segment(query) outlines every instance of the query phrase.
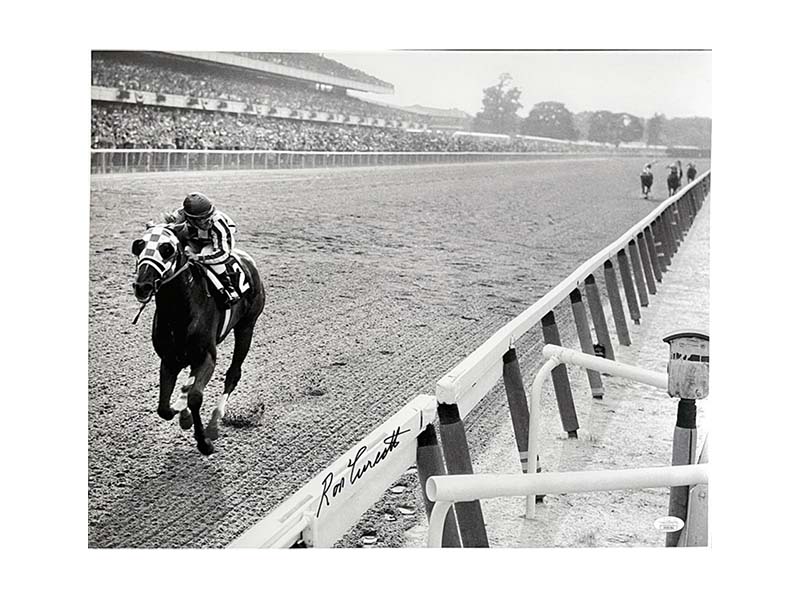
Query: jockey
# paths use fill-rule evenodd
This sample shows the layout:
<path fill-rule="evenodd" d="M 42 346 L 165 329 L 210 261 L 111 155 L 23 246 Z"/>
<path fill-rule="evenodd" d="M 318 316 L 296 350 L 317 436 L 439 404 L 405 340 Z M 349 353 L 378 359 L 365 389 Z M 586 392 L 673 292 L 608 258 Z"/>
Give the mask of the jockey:
<path fill-rule="evenodd" d="M 648 163 L 644 165 L 644 166 L 642 171 L 640 175 L 640 179 L 642 188 L 642 193 L 645 198 L 648 198 L 651 188 L 653 181 L 653 174 L 651 169 L 652 163 Z"/>
<path fill-rule="evenodd" d="M 697 172 L 696 166 L 694 163 L 690 162 L 688 165 L 687 172 L 687 181 L 691 182 L 696 178 Z"/>
<path fill-rule="evenodd" d="M 229 306 L 239 300 L 239 296 L 232 283 L 226 268 L 226 262 L 230 256 L 235 244 L 234 235 L 237 225 L 226 215 L 217 209 L 206 195 L 198 192 L 192 192 L 183 200 L 183 207 L 165 218 L 166 222 L 184 226 L 186 253 L 189 260 L 205 267 L 208 276 L 213 271 L 213 276 L 209 276 L 211 283 L 222 293 L 224 305 Z"/>

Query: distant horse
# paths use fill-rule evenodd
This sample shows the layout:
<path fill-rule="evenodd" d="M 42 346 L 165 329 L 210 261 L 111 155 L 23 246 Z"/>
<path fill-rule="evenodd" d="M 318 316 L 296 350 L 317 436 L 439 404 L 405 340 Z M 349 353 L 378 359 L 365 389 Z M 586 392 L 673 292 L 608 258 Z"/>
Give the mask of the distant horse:
<path fill-rule="evenodd" d="M 668 190 L 668 195 L 671 196 L 676 193 L 681 186 L 683 174 L 681 162 L 680 159 L 670 167 L 670 173 L 667 178 Z"/>
<path fill-rule="evenodd" d="M 686 174 L 687 176 L 687 183 L 692 181 L 696 178 L 697 172 L 696 165 L 695 167 L 694 163 L 689 163 Z"/>
<path fill-rule="evenodd" d="M 643 198 L 648 199 L 650 194 L 653 183 L 654 176 L 652 172 L 649 168 L 651 164 L 648 164 L 640 175 L 640 179 L 642 190 Z"/>
<path fill-rule="evenodd" d="M 222 309 L 213 298 L 202 266 L 188 260 L 178 233 L 167 225 L 156 225 L 147 230 L 143 236 L 132 243 L 132 253 L 137 256 L 136 278 L 133 287 L 136 298 L 143 306 L 154 297 L 156 305 L 152 329 L 152 342 L 160 361 L 158 415 L 166 420 L 171 420 L 177 412 L 170 403 L 178 375 L 187 366 L 191 368 L 189 381 L 181 390 L 186 393 L 187 407 L 180 411 L 180 424 L 183 429 L 194 427 L 194 436 L 201 454 L 210 455 L 214 449 L 212 442 L 219 434 L 219 423 L 225 413 L 225 404 L 241 378 L 241 366 L 250 348 L 255 323 L 263 310 L 265 302 L 264 287 L 254 262 L 246 253 L 235 250 L 249 285 L 249 291 L 228 310 Z M 217 347 L 232 329 L 235 337 L 233 357 L 225 376 L 224 391 L 213 412 L 207 427 L 203 427 L 200 412 L 204 390 L 216 367 Z"/>

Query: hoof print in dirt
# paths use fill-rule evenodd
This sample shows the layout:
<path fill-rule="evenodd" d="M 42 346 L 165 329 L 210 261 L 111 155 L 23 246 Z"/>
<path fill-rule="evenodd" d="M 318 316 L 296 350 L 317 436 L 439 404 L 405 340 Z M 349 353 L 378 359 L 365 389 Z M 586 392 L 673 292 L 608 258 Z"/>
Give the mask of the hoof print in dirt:
<path fill-rule="evenodd" d="M 233 409 L 229 407 L 225 412 L 222 421 L 223 424 L 234 428 L 249 428 L 258 426 L 265 411 L 265 405 L 263 401 L 259 401 L 252 406 L 240 407 Z"/>

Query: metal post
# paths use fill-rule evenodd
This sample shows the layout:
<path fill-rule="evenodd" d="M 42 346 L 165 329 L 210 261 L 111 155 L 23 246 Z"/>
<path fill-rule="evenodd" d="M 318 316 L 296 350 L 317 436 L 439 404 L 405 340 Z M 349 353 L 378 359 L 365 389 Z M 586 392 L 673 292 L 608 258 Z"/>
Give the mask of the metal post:
<path fill-rule="evenodd" d="M 594 353 L 591 333 L 585 307 L 583 303 L 581 294 L 579 289 L 575 288 L 570 294 L 570 299 L 575 323 L 582 352 L 589 354 Z M 594 370 L 586 369 L 593 398 L 602 399 L 604 391 L 600 373 Z"/>
<path fill-rule="evenodd" d="M 670 247 L 665 226 L 661 214 L 654 220 L 655 226 L 654 231 L 656 236 L 657 248 L 664 273 L 668 271 L 668 268 L 671 263 L 670 254 Z"/>
<path fill-rule="evenodd" d="M 578 438 L 577 432 L 579 426 L 576 414 L 569 380 L 566 365 L 560 364 L 552 370 L 552 378 L 563 429 L 570 438 Z M 546 344 L 562 345 L 553 311 L 549 311 L 541 320 L 544 340 Z"/>
<path fill-rule="evenodd" d="M 635 324 L 639 324 L 641 317 L 631 272 L 627 257 L 624 249 L 620 249 L 617 254 L 618 262 L 630 316 Z"/>
<path fill-rule="evenodd" d="M 511 347 L 503 356 L 503 376 L 504 384 L 521 465 L 522 472 L 527 473 L 533 472 L 529 470 L 528 449 L 530 418 L 528 402 L 515 348 Z M 536 467 L 535 472 L 541 472 L 538 455 L 536 458 Z M 544 496 L 536 496 L 537 501 L 543 500 Z"/>
<path fill-rule="evenodd" d="M 678 546 L 685 547 L 708 546 L 708 483 L 704 484 L 697 484 L 690 487 L 685 525 L 681 532 Z M 708 464 L 708 437 L 706 437 L 697 464 Z"/>
<path fill-rule="evenodd" d="M 419 482 L 422 488 L 428 520 L 430 524 L 431 512 L 434 504 L 427 496 L 425 489 L 429 477 L 436 475 L 446 475 L 444 464 L 434 425 L 429 423 L 424 430 L 420 433 L 417 439 L 417 449 L 416 456 Z M 445 520 L 442 547 L 461 547 L 458 531 L 453 510 L 449 510 Z"/>
<path fill-rule="evenodd" d="M 637 243 L 648 290 L 652 296 L 657 293 L 656 284 L 653 272 L 653 267 L 650 258 L 649 252 L 645 242 L 644 235 L 640 232 L 637 236 Z"/>
<path fill-rule="evenodd" d="M 685 227 L 687 232 L 691 228 L 692 222 L 692 217 L 689 205 L 689 195 L 685 194 L 679 201 L 679 206 L 682 213 L 683 218 Z"/>
<path fill-rule="evenodd" d="M 464 427 L 456 404 L 443 404 L 439 403 L 437 410 L 439 418 L 443 453 L 448 474 L 472 474 L 473 470 Z M 476 501 L 456 503 L 455 506 L 458 524 L 463 547 L 489 547 L 480 502 Z"/>
<path fill-rule="evenodd" d="M 670 217 L 670 226 L 672 227 L 673 231 L 674 238 L 676 250 L 680 245 L 683 239 L 683 233 L 677 209 L 676 203 L 673 203 L 670 207 L 669 211 Z"/>
<path fill-rule="evenodd" d="M 672 465 L 686 465 L 694 463 L 697 439 L 696 418 L 696 401 L 681 398 L 678 404 L 677 419 L 673 437 L 672 460 Z M 669 508 L 669 515 L 678 517 L 685 521 L 687 514 L 688 498 L 689 490 L 688 486 L 670 487 Z M 671 547 L 677 546 L 680 536 L 680 531 L 667 533 L 666 546 Z"/>
<path fill-rule="evenodd" d="M 672 465 L 687 465 L 695 463 L 695 456 L 697 439 L 696 400 L 708 397 L 709 364 L 710 360 L 709 337 L 707 333 L 694 330 L 680 330 L 667 335 L 663 341 L 669 344 L 668 383 L 668 392 L 670 396 L 679 398 L 676 423 L 673 438 Z M 689 486 L 684 486 L 670 487 L 669 515 L 678 517 L 686 523 L 689 498 Z M 681 535 L 680 531 L 667 534 L 666 547 L 673 547 L 678 545 Z"/>
<path fill-rule="evenodd" d="M 631 342 L 617 281 L 612 260 L 606 260 L 604 264 L 604 275 L 607 293 L 609 298 L 618 339 L 620 344 L 624 346 L 629 346 Z"/>
<path fill-rule="evenodd" d="M 659 256 L 656 250 L 654 236 L 651 227 L 647 226 L 644 231 L 644 235 L 654 274 L 657 282 L 662 283 L 662 273 L 664 269 Z"/>
<path fill-rule="evenodd" d="M 641 306 L 645 307 L 649 305 L 648 295 L 642 269 L 642 267 L 635 240 L 631 240 L 628 245 L 628 249 L 631 259 L 631 264 Z"/>
<path fill-rule="evenodd" d="M 590 274 L 585 280 L 585 289 L 594 328 L 598 341 L 605 349 L 605 357 L 611 360 L 615 360 L 614 351 L 606 321 L 602 302 L 594 276 Z"/>
<path fill-rule="evenodd" d="M 679 234 L 682 241 L 685 237 L 685 235 L 688 228 L 683 211 L 683 202 L 682 204 L 683 196 L 674 203 L 676 223 L 677 223 Z"/>
<path fill-rule="evenodd" d="M 677 250 L 674 233 L 672 229 L 670 220 L 669 209 L 666 209 L 659 218 L 663 229 L 666 243 L 666 262 L 668 266 L 671 265 L 671 259 Z"/>
<path fill-rule="evenodd" d="M 697 212 L 696 199 L 697 187 L 693 188 L 687 193 L 686 198 L 687 213 L 688 213 L 690 225 L 694 222 Z"/>
<path fill-rule="evenodd" d="M 503 356 L 503 380 L 510 412 L 521 465 L 522 472 L 528 472 L 528 454 L 527 449 L 529 425 L 530 418 L 527 399 L 515 347 L 511 347 Z"/>

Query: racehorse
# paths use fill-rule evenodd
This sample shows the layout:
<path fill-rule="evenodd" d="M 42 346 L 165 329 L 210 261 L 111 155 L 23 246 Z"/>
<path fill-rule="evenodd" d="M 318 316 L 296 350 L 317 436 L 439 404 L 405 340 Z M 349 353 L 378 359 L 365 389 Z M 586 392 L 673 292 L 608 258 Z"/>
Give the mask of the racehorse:
<path fill-rule="evenodd" d="M 211 293 L 203 268 L 187 258 L 180 232 L 166 225 L 156 225 L 146 230 L 143 237 L 132 242 L 132 253 L 137 256 L 136 277 L 133 286 L 135 296 L 143 307 L 154 297 L 156 305 L 152 328 L 152 342 L 160 361 L 158 416 L 170 421 L 177 412 L 169 403 L 179 374 L 186 366 L 191 368 L 189 380 L 182 390 L 186 395 L 187 407 L 180 410 L 180 426 L 187 430 L 193 426 L 198 448 L 203 455 L 209 455 L 215 450 L 212 441 L 219 436 L 219 423 L 225 413 L 225 406 L 241 377 L 241 366 L 250 348 L 255 324 L 264 307 L 265 301 L 264 287 L 253 259 L 243 251 L 235 250 L 250 287 L 240 300 L 227 310 L 220 307 Z M 212 413 L 207 427 L 203 427 L 200 412 L 204 390 L 216 367 L 217 347 L 232 329 L 235 340 L 232 361 L 226 373 L 223 393 Z"/>
<path fill-rule="evenodd" d="M 671 196 L 678 191 L 681 185 L 683 174 L 681 162 L 680 159 L 670 167 L 671 171 L 667 178 L 668 190 L 668 195 Z"/>
<path fill-rule="evenodd" d="M 640 175 L 640 179 L 642 190 L 643 197 L 648 200 L 652 186 L 654 177 L 652 172 L 646 168 Z M 649 163 L 646 167 L 650 167 Z"/>

